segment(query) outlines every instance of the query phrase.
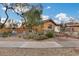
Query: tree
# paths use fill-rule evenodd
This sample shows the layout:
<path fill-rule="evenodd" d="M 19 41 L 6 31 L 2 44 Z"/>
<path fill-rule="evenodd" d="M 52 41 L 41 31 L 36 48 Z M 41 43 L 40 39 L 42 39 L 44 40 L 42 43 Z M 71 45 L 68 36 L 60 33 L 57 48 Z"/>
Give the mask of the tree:
<path fill-rule="evenodd" d="M 16 20 L 11 19 L 9 20 L 8 21 L 8 26 L 9 24 L 8 28 L 14 29 L 18 27 L 17 26 L 18 24 L 14 21 Z"/>
<path fill-rule="evenodd" d="M 8 13 L 7 12 L 8 10 L 12 10 L 12 12 L 13 12 L 20 16 L 20 18 L 21 16 L 24 21 L 25 21 L 25 25 L 26 23 L 29 29 L 30 27 L 32 30 L 32 26 L 37 25 L 41 23 L 41 20 L 42 8 L 41 4 L 34 5 L 34 4 L 20 3 L 12 3 L 6 4 L 8 3 L 2 3 L 2 5 L 6 8 L 5 12 L 6 16 L 6 20 L 5 21 L 1 26 L 1 28 L 3 28 L 5 23 L 6 23 L 9 17 Z"/>
<path fill-rule="evenodd" d="M 1 26 L 0 28 L 3 28 L 9 17 L 8 12 L 9 10 L 13 10 L 11 11 L 22 17 L 23 18 L 25 18 L 21 15 L 26 11 L 25 7 L 29 4 L 23 3 L 1 3 L 3 7 L 5 7 L 4 13 L 5 11 L 6 18 L 4 22 Z"/>
<path fill-rule="evenodd" d="M 34 6 L 36 5 L 32 6 L 32 8 L 28 11 L 23 14 L 24 18 L 25 16 L 26 23 L 25 23 L 27 27 L 28 27 L 30 32 L 32 31 L 34 26 L 39 26 L 42 22 L 41 16 L 42 12 L 42 7 L 43 6 L 39 5 Z"/>
<path fill-rule="evenodd" d="M 9 8 L 7 4 L 5 3 L 6 4 L 2 4 L 5 8 L 5 10 L 6 18 L 4 22 L 0 27 L 1 28 L 3 28 L 9 17 L 7 12 Z"/>
<path fill-rule="evenodd" d="M 1 20 L 1 16 L 0 19 L 0 27 L 2 25 Z"/>

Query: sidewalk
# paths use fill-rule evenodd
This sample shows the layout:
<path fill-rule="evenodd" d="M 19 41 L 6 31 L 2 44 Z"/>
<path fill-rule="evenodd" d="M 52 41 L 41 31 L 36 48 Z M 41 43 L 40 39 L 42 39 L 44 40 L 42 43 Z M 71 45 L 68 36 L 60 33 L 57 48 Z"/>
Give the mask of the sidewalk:
<path fill-rule="evenodd" d="M 0 41 L 0 47 L 5 47 L 9 48 L 7 47 L 16 48 L 49 48 L 62 47 L 61 45 L 55 42 L 31 42 L 27 41 L 29 42 L 21 41 Z"/>
<path fill-rule="evenodd" d="M 0 47 L 14 48 L 55 48 L 68 47 L 79 47 L 79 40 L 74 40 L 76 41 L 58 41 L 60 42 L 52 41 L 48 41 L 44 42 L 43 40 L 43 42 L 39 41 L 41 42 L 37 41 L 0 41 Z"/>

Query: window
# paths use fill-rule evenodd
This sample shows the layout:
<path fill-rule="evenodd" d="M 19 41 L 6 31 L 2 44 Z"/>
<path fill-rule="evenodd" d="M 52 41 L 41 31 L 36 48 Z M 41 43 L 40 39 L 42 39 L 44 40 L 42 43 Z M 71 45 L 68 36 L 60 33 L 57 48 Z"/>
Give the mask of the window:
<path fill-rule="evenodd" d="M 52 25 L 50 25 L 49 24 L 48 29 L 52 29 Z"/>

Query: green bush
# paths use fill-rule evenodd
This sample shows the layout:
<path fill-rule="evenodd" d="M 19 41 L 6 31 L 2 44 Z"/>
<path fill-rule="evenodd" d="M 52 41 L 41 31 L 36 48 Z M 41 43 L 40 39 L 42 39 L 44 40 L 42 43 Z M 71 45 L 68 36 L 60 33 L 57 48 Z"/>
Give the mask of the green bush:
<path fill-rule="evenodd" d="M 19 35 L 18 34 L 18 38 L 21 38 L 23 36 Z"/>
<path fill-rule="evenodd" d="M 43 40 L 49 38 L 44 35 L 37 35 L 37 36 L 33 38 L 36 40 Z"/>
<path fill-rule="evenodd" d="M 28 34 L 23 36 L 24 39 L 29 39 L 40 40 L 47 39 L 47 38 L 44 34 L 40 33 L 36 32 L 38 33 L 28 33 Z"/>
<path fill-rule="evenodd" d="M 48 31 L 45 35 L 49 38 L 55 37 L 54 36 L 54 32 L 52 31 Z"/>
<path fill-rule="evenodd" d="M 37 32 L 37 34 L 42 35 L 44 35 L 44 32 Z"/>
<path fill-rule="evenodd" d="M 28 39 L 33 39 L 35 35 L 36 34 L 30 34 L 28 35 L 27 36 Z"/>
<path fill-rule="evenodd" d="M 27 36 L 25 35 L 24 34 L 23 39 L 27 39 Z"/>
<path fill-rule="evenodd" d="M 36 34 L 34 33 L 29 33 L 23 36 L 24 39 L 33 39 L 35 35 L 36 37 Z"/>
<path fill-rule="evenodd" d="M 42 40 L 54 37 L 54 32 L 52 31 L 46 31 L 45 33 L 43 32 L 35 32 L 37 33 L 31 32 L 23 36 L 24 39 L 31 39 L 38 40 Z"/>
<path fill-rule="evenodd" d="M 2 37 L 6 37 L 11 36 L 11 32 L 3 32 L 2 35 Z"/>

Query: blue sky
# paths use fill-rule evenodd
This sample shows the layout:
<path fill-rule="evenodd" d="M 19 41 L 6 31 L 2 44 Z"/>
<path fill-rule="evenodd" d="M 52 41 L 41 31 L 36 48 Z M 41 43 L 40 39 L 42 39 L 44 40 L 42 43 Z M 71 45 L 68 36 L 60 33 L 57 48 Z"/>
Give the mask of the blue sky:
<path fill-rule="evenodd" d="M 57 21 L 62 20 L 60 19 L 66 18 L 63 20 L 69 19 L 71 17 L 78 20 L 79 18 L 79 4 L 77 3 L 42 3 L 43 8 L 43 12 L 42 17 L 43 15 L 45 19 L 45 17 L 55 19 Z M 9 11 L 9 15 L 11 19 L 19 20 L 20 18 L 20 17 L 16 15 L 16 14 Z M 0 5 L 0 17 L 5 18 L 6 17 L 4 12 L 3 7 L 4 6 Z"/>
<path fill-rule="evenodd" d="M 68 14 L 68 16 L 77 17 L 79 16 L 79 4 L 76 3 L 70 3 L 70 4 L 69 3 L 59 3 L 59 4 L 58 3 L 50 3 L 48 4 L 46 3 L 46 4 L 43 4 L 44 7 L 44 13 L 45 15 L 49 15 L 51 19 L 54 16 L 60 13 L 65 13 Z M 50 8 L 47 8 L 47 7 L 50 7 Z M 47 8 L 47 9 L 46 8 Z"/>

